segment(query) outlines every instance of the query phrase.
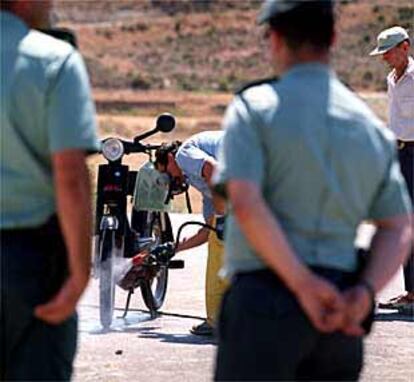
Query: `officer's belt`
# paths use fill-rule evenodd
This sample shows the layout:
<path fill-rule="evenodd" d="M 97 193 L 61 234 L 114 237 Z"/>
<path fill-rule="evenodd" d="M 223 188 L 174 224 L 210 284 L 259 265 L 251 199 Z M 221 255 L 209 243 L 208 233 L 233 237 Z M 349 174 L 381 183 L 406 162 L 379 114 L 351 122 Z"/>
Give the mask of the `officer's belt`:
<path fill-rule="evenodd" d="M 400 150 L 406 148 L 414 148 L 414 141 L 409 141 L 397 140 L 397 148 Z"/>

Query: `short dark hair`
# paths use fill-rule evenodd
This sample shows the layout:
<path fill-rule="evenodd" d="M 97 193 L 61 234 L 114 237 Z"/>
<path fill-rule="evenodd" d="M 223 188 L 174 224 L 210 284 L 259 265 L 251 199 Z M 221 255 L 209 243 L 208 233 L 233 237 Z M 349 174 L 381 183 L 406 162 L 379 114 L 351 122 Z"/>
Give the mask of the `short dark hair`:
<path fill-rule="evenodd" d="M 284 37 L 289 48 L 293 50 L 305 45 L 309 45 L 318 50 L 327 50 L 331 45 L 333 40 L 335 20 L 334 8 L 332 2 L 328 0 L 318 0 L 316 1 L 305 1 L 301 4 L 290 11 L 278 14 L 269 20 L 270 28 L 278 32 Z"/>
<path fill-rule="evenodd" d="M 177 140 L 170 143 L 162 143 L 160 147 L 155 151 L 155 164 L 158 165 L 167 166 L 168 162 L 168 154 L 171 153 L 174 157 L 180 146 L 181 146 L 182 142 Z"/>
<path fill-rule="evenodd" d="M 14 5 L 15 1 L 13 0 L 0 0 L 0 9 L 2 10 L 11 11 Z"/>

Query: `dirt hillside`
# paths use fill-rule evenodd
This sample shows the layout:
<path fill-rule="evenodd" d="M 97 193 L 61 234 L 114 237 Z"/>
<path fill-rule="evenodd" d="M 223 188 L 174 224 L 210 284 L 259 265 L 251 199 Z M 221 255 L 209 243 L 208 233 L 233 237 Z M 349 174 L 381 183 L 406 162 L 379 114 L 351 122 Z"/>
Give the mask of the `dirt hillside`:
<path fill-rule="evenodd" d="M 255 17 L 261 1 L 239 0 L 168 0 L 64 1 L 57 1 L 56 12 L 60 25 L 74 29 L 77 34 L 81 49 L 86 59 L 95 87 L 144 90 L 151 89 L 211 91 L 230 91 L 246 81 L 267 76 L 270 72 L 269 60 L 265 53 L 266 41 L 262 38 L 263 30 L 255 25 Z M 411 0 L 340 1 L 337 10 L 339 25 L 338 39 L 334 55 L 334 64 L 341 78 L 355 89 L 374 90 L 383 90 L 386 69 L 379 59 L 368 58 L 368 53 L 374 47 L 377 34 L 384 28 L 397 24 L 413 30 L 414 22 L 414 5 Z"/>

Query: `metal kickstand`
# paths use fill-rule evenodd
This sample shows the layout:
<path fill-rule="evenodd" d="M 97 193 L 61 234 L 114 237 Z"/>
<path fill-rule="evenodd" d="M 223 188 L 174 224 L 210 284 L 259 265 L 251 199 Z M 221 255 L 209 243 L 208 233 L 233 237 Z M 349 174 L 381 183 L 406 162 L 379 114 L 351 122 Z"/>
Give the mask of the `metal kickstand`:
<path fill-rule="evenodd" d="M 149 312 L 150 312 L 151 319 L 155 319 L 158 315 L 156 309 L 154 308 L 152 300 L 150 302 Z"/>
<path fill-rule="evenodd" d="M 127 298 L 125 307 L 124 312 L 121 318 L 125 318 L 127 314 L 129 309 L 130 301 L 132 294 L 134 294 L 134 290 L 133 288 L 129 289 L 129 290 Z"/>

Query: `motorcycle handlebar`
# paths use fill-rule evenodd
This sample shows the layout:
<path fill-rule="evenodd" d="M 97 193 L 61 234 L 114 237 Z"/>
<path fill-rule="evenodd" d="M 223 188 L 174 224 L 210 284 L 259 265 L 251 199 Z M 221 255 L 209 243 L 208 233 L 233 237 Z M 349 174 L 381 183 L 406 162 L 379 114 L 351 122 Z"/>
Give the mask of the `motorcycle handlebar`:
<path fill-rule="evenodd" d="M 157 149 L 161 146 L 159 145 L 143 144 L 137 141 L 129 142 L 131 141 L 125 141 L 121 140 L 121 141 L 124 146 L 125 154 L 138 153 L 147 153 Z"/>
<path fill-rule="evenodd" d="M 129 152 L 132 153 L 148 153 L 157 149 L 161 145 L 142 145 L 142 147 L 140 148 L 134 148 Z"/>
<path fill-rule="evenodd" d="M 122 139 L 116 138 L 114 138 L 119 140 L 122 144 L 124 148 L 124 154 L 129 155 L 127 154 L 136 153 L 147 153 L 154 150 L 158 149 L 161 145 L 145 144 L 143 144 L 138 141 L 127 141 Z M 107 138 L 103 140 L 102 139 L 101 143 L 105 142 L 108 138 Z M 102 153 L 102 149 L 101 149 L 97 152 Z"/>
<path fill-rule="evenodd" d="M 160 145 L 145 144 L 141 143 L 142 140 L 159 132 L 166 133 L 172 131 L 175 127 L 176 123 L 175 119 L 173 115 L 168 113 L 163 113 L 157 117 L 156 126 L 152 129 L 148 131 L 138 135 L 133 138 L 133 141 L 127 141 L 117 138 L 113 138 L 118 140 L 122 143 L 124 150 L 123 154 L 127 155 L 133 153 L 149 153 L 154 150 L 158 149 Z M 106 139 L 102 141 L 103 143 Z M 102 153 L 102 150 L 99 151 Z"/>

